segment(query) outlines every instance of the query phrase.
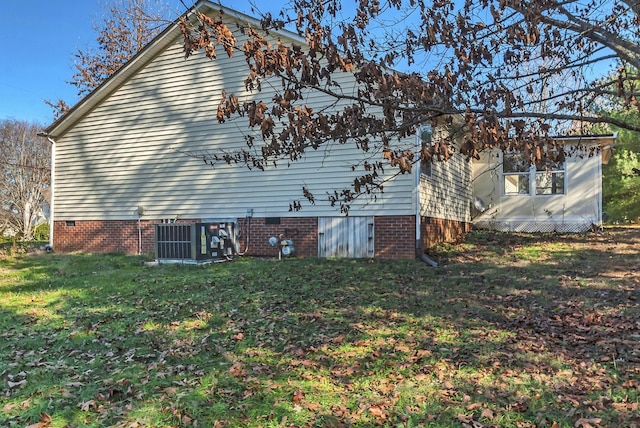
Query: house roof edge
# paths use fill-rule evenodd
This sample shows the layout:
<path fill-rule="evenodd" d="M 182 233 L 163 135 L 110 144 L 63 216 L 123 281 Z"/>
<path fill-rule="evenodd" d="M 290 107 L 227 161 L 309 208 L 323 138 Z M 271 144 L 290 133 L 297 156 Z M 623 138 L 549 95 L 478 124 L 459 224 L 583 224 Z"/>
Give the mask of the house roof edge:
<path fill-rule="evenodd" d="M 167 47 L 179 33 L 179 17 L 192 17 L 197 10 L 205 13 L 221 9 L 226 14 L 237 20 L 241 20 L 253 25 L 260 26 L 260 20 L 213 1 L 207 0 L 199 0 L 170 24 L 113 74 L 106 79 L 102 83 L 74 105 L 69 111 L 55 120 L 49 126 L 44 129 L 43 134 L 55 137 L 62 135 L 78 121 L 91 111 L 121 85 L 123 84 L 149 61 Z M 305 41 L 294 33 L 284 29 L 273 32 L 303 42 Z"/>

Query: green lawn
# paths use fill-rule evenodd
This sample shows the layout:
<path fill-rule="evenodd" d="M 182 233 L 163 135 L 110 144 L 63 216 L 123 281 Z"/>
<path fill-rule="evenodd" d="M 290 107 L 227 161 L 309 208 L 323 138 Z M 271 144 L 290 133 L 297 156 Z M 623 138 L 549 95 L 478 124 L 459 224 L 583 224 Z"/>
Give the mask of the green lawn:
<path fill-rule="evenodd" d="M 145 266 L 139 257 L 46 254 L 3 257 L 0 266 L 0 426 L 72 427 L 97 426 L 146 427 L 190 426 L 207 427 L 420 427 L 630 427 L 639 425 L 640 359 L 640 230 L 608 230 L 603 234 L 534 237 L 473 232 L 463 244 L 440 246 L 433 255 L 442 265 L 436 269 L 418 261 L 369 261 L 297 259 L 275 260 L 243 259 L 204 266 Z"/>

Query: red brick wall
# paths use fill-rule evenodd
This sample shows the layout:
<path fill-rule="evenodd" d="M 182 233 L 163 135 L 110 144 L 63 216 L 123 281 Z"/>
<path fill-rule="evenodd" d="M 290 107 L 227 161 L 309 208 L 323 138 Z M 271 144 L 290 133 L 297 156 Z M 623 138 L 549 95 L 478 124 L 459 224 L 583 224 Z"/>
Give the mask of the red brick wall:
<path fill-rule="evenodd" d="M 278 237 L 283 236 L 284 238 L 293 240 L 295 249 L 295 255 L 301 257 L 317 257 L 318 253 L 318 243 L 317 232 L 318 222 L 316 217 L 286 218 L 282 217 L 279 224 L 267 224 L 267 219 L 263 218 L 250 218 L 250 228 L 245 227 L 247 219 L 238 219 L 238 225 L 241 232 L 238 251 L 241 252 L 245 250 L 246 246 L 247 232 L 250 236 L 250 241 L 246 255 L 274 257 L 278 256 L 278 248 L 270 246 L 269 242 L 269 238 L 273 236 Z"/>
<path fill-rule="evenodd" d="M 454 242 L 460 240 L 463 234 L 468 233 L 471 229 L 471 223 L 467 223 L 458 221 L 437 218 L 423 217 L 421 219 L 421 241 L 423 249 L 428 249 L 441 242 Z"/>
<path fill-rule="evenodd" d="M 75 226 L 70 226 L 64 221 L 54 221 L 54 249 L 59 252 L 67 252 L 78 251 L 92 253 L 106 253 L 113 252 L 134 254 L 138 253 L 138 220 L 112 220 L 110 221 L 75 221 Z M 267 224 L 266 218 L 251 218 L 249 231 L 245 226 L 247 219 L 238 219 L 239 233 L 239 252 L 244 252 L 248 232 L 250 239 L 247 255 L 275 257 L 279 254 L 277 248 L 271 247 L 268 242 L 271 236 L 283 236 L 294 241 L 296 251 L 295 255 L 299 257 L 318 257 L 317 217 L 286 218 L 282 217 L 279 224 Z M 383 259 L 406 259 L 415 257 L 415 216 L 377 216 L 375 220 L 375 257 Z M 439 242 L 452 242 L 470 230 L 470 224 L 448 220 L 429 218 L 422 218 L 422 247 L 427 249 Z M 142 254 L 154 253 L 155 225 L 160 220 L 144 220 L 140 222 L 142 239 Z"/>
<path fill-rule="evenodd" d="M 138 220 L 111 220 L 109 221 L 75 221 L 73 226 L 67 225 L 67 221 L 54 221 L 54 250 L 60 252 L 110 253 L 112 252 L 138 254 Z M 317 218 L 280 218 L 280 224 L 266 224 L 266 218 L 251 218 L 249 231 L 245 226 L 246 219 L 238 219 L 239 247 L 236 251 L 243 252 L 246 247 L 247 234 L 251 235 L 247 255 L 258 256 L 269 256 L 273 257 L 278 255 L 278 249 L 270 246 L 268 241 L 271 236 L 283 236 L 294 241 L 295 247 L 295 255 L 303 257 L 317 257 Z M 160 220 L 141 220 L 142 248 L 142 254 L 155 252 L 155 225 Z M 195 219 L 179 221 L 200 221 Z"/>
<path fill-rule="evenodd" d="M 378 216 L 374 218 L 375 226 L 375 257 L 385 259 L 410 259 L 415 258 L 416 239 L 415 234 L 416 227 L 415 220 L 415 216 Z"/>
<path fill-rule="evenodd" d="M 54 221 L 54 250 L 60 252 L 70 252 L 77 251 L 89 253 L 122 253 L 137 254 L 139 243 L 138 220 L 113 220 L 109 221 L 75 221 L 73 226 L 64 221 Z M 149 253 L 154 251 L 155 230 L 153 225 L 157 221 L 141 220 L 140 226 L 142 241 L 142 253 Z"/>

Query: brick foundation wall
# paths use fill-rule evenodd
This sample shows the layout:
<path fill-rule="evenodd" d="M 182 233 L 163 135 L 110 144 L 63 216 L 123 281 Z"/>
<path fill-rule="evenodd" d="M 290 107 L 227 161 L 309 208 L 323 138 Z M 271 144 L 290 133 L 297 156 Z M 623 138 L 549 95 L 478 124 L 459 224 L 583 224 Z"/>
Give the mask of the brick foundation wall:
<path fill-rule="evenodd" d="M 100 253 L 120 253 L 137 254 L 139 245 L 138 224 L 137 220 L 112 220 L 108 221 L 54 221 L 54 250 L 63 253 L 73 252 Z M 273 236 L 278 237 L 283 236 L 294 241 L 295 247 L 295 255 L 301 257 L 317 257 L 318 246 L 317 235 L 317 218 L 280 218 L 278 225 L 275 219 L 251 218 L 249 231 L 245 226 L 247 219 L 237 219 L 239 239 L 239 245 L 238 252 L 243 252 L 247 246 L 246 239 L 249 234 L 250 240 L 246 255 L 274 257 L 278 255 L 278 249 L 270 246 L 268 242 L 269 238 Z M 140 222 L 143 254 L 155 252 L 155 225 L 161 220 L 144 220 Z M 180 222 L 199 221 L 198 219 L 181 219 Z"/>
<path fill-rule="evenodd" d="M 54 250 L 63 253 L 79 251 L 89 253 L 120 253 L 137 254 L 139 245 L 138 220 L 112 220 L 108 221 L 78 221 L 72 222 L 54 221 Z M 277 257 L 278 249 L 269 245 L 268 241 L 271 236 L 278 237 L 282 236 L 295 242 L 295 255 L 299 257 L 318 257 L 318 221 L 316 217 L 301 217 L 299 218 L 250 218 L 250 228 L 246 227 L 247 218 L 237 219 L 239 243 L 238 252 L 243 252 L 247 246 L 247 236 L 250 240 L 246 255 L 262 257 Z M 406 259 L 415 257 L 415 216 L 377 216 L 375 220 L 375 257 L 383 259 Z M 146 254 L 155 252 L 155 225 L 161 220 L 141 220 L 140 227 L 142 242 L 142 253 Z M 431 233 L 428 238 L 435 238 L 433 231 L 438 222 L 431 218 L 431 223 L 423 226 L 423 232 Z M 453 233 L 454 227 L 441 227 L 438 235 L 448 236 Z M 179 221 L 199 221 L 197 219 Z"/>
<path fill-rule="evenodd" d="M 90 253 L 120 253 L 137 254 L 139 245 L 138 220 L 113 220 L 109 221 L 76 221 L 72 222 L 54 221 L 54 250 L 63 253 L 76 251 Z M 154 251 L 155 230 L 154 225 L 157 221 L 141 220 L 140 227 L 142 242 L 142 253 L 150 253 Z"/>
<path fill-rule="evenodd" d="M 421 220 L 421 240 L 422 248 L 426 250 L 433 247 L 438 243 L 447 242 L 454 242 L 459 240 L 463 234 L 468 233 L 471 229 L 471 223 L 462 222 L 453 220 L 442 219 L 438 218 L 422 217 Z"/>
<path fill-rule="evenodd" d="M 378 216 L 374 218 L 375 228 L 374 236 L 375 240 L 375 257 L 383 259 L 411 259 L 415 258 L 415 248 L 416 242 L 415 231 L 416 229 L 415 216 Z"/>
<path fill-rule="evenodd" d="M 247 232 L 249 235 L 250 241 L 246 254 L 252 256 L 265 257 L 278 257 L 278 247 L 271 247 L 268 241 L 270 237 L 283 238 L 293 240 L 295 248 L 295 255 L 299 257 L 317 257 L 318 253 L 318 239 L 317 235 L 318 222 L 316 217 L 302 217 L 300 218 L 251 218 L 249 228 L 245 227 L 247 219 L 238 219 L 238 224 L 240 232 L 238 252 L 244 251 L 247 246 Z"/>

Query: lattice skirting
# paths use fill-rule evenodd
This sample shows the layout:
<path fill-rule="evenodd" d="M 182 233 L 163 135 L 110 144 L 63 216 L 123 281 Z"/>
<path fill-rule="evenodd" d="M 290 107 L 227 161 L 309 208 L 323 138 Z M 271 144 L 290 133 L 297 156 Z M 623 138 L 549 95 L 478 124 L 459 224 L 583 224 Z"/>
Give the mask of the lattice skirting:
<path fill-rule="evenodd" d="M 543 233 L 559 232 L 562 233 L 582 233 L 592 231 L 594 227 L 593 223 L 585 222 L 540 222 L 524 220 L 515 220 L 511 221 L 499 220 L 482 220 L 473 224 L 475 228 L 480 229 L 493 230 L 503 232 Z"/>

